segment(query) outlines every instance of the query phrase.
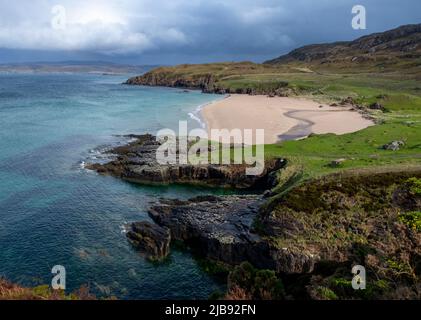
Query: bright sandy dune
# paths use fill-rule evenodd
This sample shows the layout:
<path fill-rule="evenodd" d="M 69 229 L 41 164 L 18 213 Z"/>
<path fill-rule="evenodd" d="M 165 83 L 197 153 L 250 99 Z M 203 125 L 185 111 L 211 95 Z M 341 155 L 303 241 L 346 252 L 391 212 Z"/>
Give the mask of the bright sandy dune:
<path fill-rule="evenodd" d="M 280 97 L 271 98 L 266 96 L 232 95 L 225 99 L 210 104 L 203 108 L 202 114 L 207 125 L 208 132 L 212 129 L 265 129 L 265 144 L 275 143 L 281 140 L 301 138 L 313 133 L 321 134 L 326 133 L 344 134 L 358 131 L 374 124 L 372 121 L 363 118 L 361 114 L 346 107 L 332 107 L 327 105 L 323 105 L 311 100 L 302 98 Z"/>

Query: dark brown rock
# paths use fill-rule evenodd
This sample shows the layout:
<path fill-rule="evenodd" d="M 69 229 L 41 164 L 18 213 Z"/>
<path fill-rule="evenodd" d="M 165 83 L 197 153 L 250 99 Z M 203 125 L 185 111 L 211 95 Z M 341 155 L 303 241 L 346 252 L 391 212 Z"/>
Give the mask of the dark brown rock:
<path fill-rule="evenodd" d="M 377 102 L 374 103 L 369 106 L 369 109 L 374 110 L 379 110 L 384 111 L 386 110 L 384 106 Z"/>
<path fill-rule="evenodd" d="M 138 249 L 142 251 L 147 257 L 153 260 L 158 260 L 164 258 L 169 254 L 170 250 L 170 245 L 171 237 L 169 229 L 149 222 L 144 221 L 142 222 L 131 223 L 131 229 L 127 233 L 127 237 L 132 244 Z"/>
<path fill-rule="evenodd" d="M 356 104 L 355 100 L 351 97 L 346 97 L 348 98 L 344 98 L 340 103 L 342 105 L 346 105 L 344 106 L 348 105 L 352 106 L 356 105 Z"/>
<path fill-rule="evenodd" d="M 169 228 L 173 239 L 183 241 L 197 250 L 198 253 L 207 258 L 233 265 L 237 265 L 247 260 L 258 268 L 274 270 L 285 273 L 304 273 L 311 272 L 318 260 L 318 256 L 305 251 L 299 251 L 287 248 L 277 248 L 257 234 L 254 225 L 257 218 L 259 209 L 264 200 L 259 196 L 246 195 L 248 196 L 234 196 L 216 197 L 212 196 L 195 198 L 187 201 L 173 200 L 164 200 L 159 204 L 151 207 L 149 211 L 150 216 L 157 224 Z"/>
<path fill-rule="evenodd" d="M 254 254 L 261 256 L 258 252 L 263 244 L 259 236 L 253 232 L 253 223 L 262 200 L 257 196 L 239 196 L 219 197 L 209 196 L 194 198 L 187 201 L 173 200 L 163 200 L 160 204 L 150 207 L 149 212 L 152 219 L 160 225 L 170 229 L 173 239 L 184 241 L 194 247 L 203 255 L 209 258 L 234 265 L 250 259 L 255 261 Z"/>

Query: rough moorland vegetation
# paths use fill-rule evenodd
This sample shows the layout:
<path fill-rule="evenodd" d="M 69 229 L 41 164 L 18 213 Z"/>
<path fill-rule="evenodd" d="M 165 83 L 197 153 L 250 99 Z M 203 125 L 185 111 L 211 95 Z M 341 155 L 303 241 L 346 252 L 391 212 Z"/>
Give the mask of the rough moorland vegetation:
<path fill-rule="evenodd" d="M 95 300 L 96 298 L 89 291 L 88 287 L 82 287 L 78 290 L 70 294 L 66 294 L 63 290 L 55 290 L 51 289 L 48 285 L 44 285 L 33 287 L 34 288 L 25 287 L 12 283 L 4 279 L 0 279 L 0 300 Z"/>

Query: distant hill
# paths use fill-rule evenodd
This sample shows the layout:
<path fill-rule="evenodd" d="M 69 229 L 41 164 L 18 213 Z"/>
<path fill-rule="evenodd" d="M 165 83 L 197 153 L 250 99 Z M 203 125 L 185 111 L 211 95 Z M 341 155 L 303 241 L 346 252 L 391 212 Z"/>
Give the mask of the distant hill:
<path fill-rule="evenodd" d="M 101 61 L 64 61 L 62 62 L 47 62 L 25 63 L 4 64 L 0 64 L 0 72 L 58 72 L 71 73 L 75 72 L 88 73 L 115 74 L 137 74 L 146 72 L 157 66 L 144 66 L 120 64 Z"/>
<path fill-rule="evenodd" d="M 297 49 L 288 54 L 261 64 L 249 62 L 231 62 L 206 64 L 184 65 L 157 68 L 138 76 L 128 79 L 126 84 L 133 85 L 159 86 L 200 89 L 205 92 L 212 93 L 266 94 L 272 96 L 283 96 L 305 94 L 328 96 L 333 99 L 340 97 L 347 98 L 353 91 L 360 101 L 369 104 L 378 100 L 377 96 L 384 96 L 384 92 L 378 90 L 387 84 L 389 90 L 398 90 L 399 94 L 406 92 L 399 103 L 405 103 L 410 106 L 418 105 L 418 100 L 420 95 L 421 67 L 421 24 L 404 26 L 388 31 L 365 36 L 354 41 L 325 44 L 311 45 Z M 366 87 L 375 87 L 369 96 Z M 371 95 L 374 91 L 379 94 Z"/>
<path fill-rule="evenodd" d="M 272 65 L 281 65 L 295 63 L 308 64 L 314 66 L 345 68 L 357 66 L 376 67 L 384 69 L 392 70 L 396 68 L 403 68 L 420 67 L 421 63 L 421 24 L 414 24 L 399 27 L 395 29 L 362 37 L 354 41 L 344 42 L 338 42 L 326 44 L 317 44 L 305 46 L 272 60 L 265 62 L 265 64 Z"/>
<path fill-rule="evenodd" d="M 128 79 L 126 84 L 133 85 L 160 86 L 196 89 L 201 89 L 205 92 L 226 93 L 234 92 L 241 93 L 251 93 L 251 89 L 237 77 L 240 75 L 256 75 L 273 73 L 275 68 L 269 65 L 256 64 L 251 62 L 228 62 L 224 63 L 219 63 L 187 65 L 181 65 L 169 67 L 163 67 L 157 68 L 142 75 Z M 253 92 L 264 94 L 269 93 L 273 90 L 273 85 L 266 87 L 265 83 L 259 83 L 253 90 Z M 233 86 L 227 85 L 228 80 Z M 277 82 L 274 87 L 277 87 Z"/>

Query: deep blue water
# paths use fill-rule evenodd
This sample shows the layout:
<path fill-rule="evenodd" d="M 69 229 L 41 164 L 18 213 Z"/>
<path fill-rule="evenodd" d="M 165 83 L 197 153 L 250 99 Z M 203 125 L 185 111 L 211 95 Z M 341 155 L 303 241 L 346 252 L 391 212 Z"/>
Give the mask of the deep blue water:
<path fill-rule="evenodd" d="M 55 265 L 62 265 L 66 267 L 68 292 L 87 284 L 96 295 L 113 295 L 122 299 L 189 299 L 206 298 L 223 285 L 202 271 L 188 251 L 173 250 L 169 259 L 162 264 L 150 264 L 128 244 L 121 227 L 128 222 L 148 219 L 146 211 L 149 203 L 159 197 L 184 198 L 216 191 L 178 186 L 164 187 L 151 187 L 134 185 L 109 177 L 104 177 L 83 169 L 81 163 L 95 159 L 101 147 L 123 143 L 125 139 L 115 136 L 133 133 L 153 133 L 162 128 L 177 128 L 178 120 L 188 120 L 192 129 L 200 125 L 187 115 L 201 105 L 218 98 L 198 92 L 185 93 L 175 89 L 133 87 L 120 85 L 129 76 L 110 76 L 79 74 L 0 74 L 0 276 L 25 285 L 48 284 L 52 281 L 51 268 Z"/>

